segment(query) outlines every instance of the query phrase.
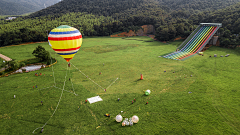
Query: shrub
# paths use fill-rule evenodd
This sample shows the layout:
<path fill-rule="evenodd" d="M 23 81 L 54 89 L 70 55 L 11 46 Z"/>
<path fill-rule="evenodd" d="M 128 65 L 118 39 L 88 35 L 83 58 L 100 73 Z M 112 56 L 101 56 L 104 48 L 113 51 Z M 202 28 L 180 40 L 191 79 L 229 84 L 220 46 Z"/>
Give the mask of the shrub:
<path fill-rule="evenodd" d="M 20 67 L 24 67 L 25 65 L 24 61 L 23 63 L 22 61 L 20 64 Z"/>

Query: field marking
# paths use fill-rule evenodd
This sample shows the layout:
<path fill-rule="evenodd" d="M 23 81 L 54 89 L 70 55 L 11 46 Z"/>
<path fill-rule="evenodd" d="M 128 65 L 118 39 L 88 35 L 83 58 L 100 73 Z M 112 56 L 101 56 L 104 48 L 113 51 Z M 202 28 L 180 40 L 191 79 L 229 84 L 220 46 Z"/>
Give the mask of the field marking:
<path fill-rule="evenodd" d="M 48 91 L 43 94 L 43 96 L 51 90 L 49 88 Z"/>
<path fill-rule="evenodd" d="M 79 95 L 70 91 L 68 91 L 64 89 L 64 90 L 65 91 L 73 94 L 77 96 Z M 52 86 L 58 89 L 63 90 L 63 89 L 62 89 L 58 87 Z"/>
<path fill-rule="evenodd" d="M 72 65 L 81 73 L 87 78 L 92 81 L 92 82 L 98 86 L 102 89 L 105 90 L 104 88 L 91 79 L 79 69 L 74 65 L 70 62 L 71 64 Z"/>
<path fill-rule="evenodd" d="M 41 127 L 36 128 L 32 133 L 34 134 L 35 131 L 40 128 L 44 128 L 47 124 L 50 119 L 52 118 L 56 111 L 58 107 L 62 97 L 65 85 L 67 75 L 68 65 L 67 67 L 66 74 L 64 83 L 63 87 L 62 92 L 57 105 L 53 113 L 46 123 Z M 54 76 L 54 80 L 55 82 L 55 78 Z M 52 67 L 52 69 L 53 69 L 53 68 Z M 53 72 L 54 72 L 54 71 L 53 70 Z M 55 84 L 56 86 L 56 83 Z"/>
<path fill-rule="evenodd" d="M 34 133 L 37 129 L 45 127 L 50 119 L 52 118 L 56 111 L 58 107 L 61 100 L 62 94 L 63 96 L 63 91 L 67 91 L 67 92 L 75 94 L 77 96 L 79 96 L 75 93 L 72 81 L 71 79 L 71 82 L 73 90 L 73 92 L 65 90 L 64 88 L 65 86 L 67 74 L 67 70 L 66 73 L 64 84 L 62 89 L 58 87 L 56 87 L 56 85 L 54 73 L 53 66 L 52 67 L 53 76 L 54 80 L 54 84 L 53 86 L 40 89 L 39 90 L 50 88 L 52 87 L 62 90 L 62 92 L 57 105 L 53 113 L 46 123 L 41 127 L 36 128 L 32 133 L 34 134 Z M 95 84 L 104 90 L 105 90 L 104 88 L 92 80 L 80 70 L 71 63 L 77 70 L 90 80 Z M 96 124 L 97 124 L 97 120 L 96 116 L 95 116 L 90 108 L 87 108 L 91 111 L 90 112 L 95 119 L 96 120 Z M 107 89 L 112 86 L 112 84 L 116 82 L 118 79 L 118 78 L 112 82 L 106 89 Z M 48 90 L 44 95 L 49 91 L 50 90 Z M 52 64 L 52 60 L 51 58 L 51 62 Z M 67 69 L 68 71 L 68 67 L 67 65 Z M 69 72 L 70 74 L 70 69 Z M 81 103 L 82 105 L 82 102 Z"/>
<path fill-rule="evenodd" d="M 117 77 L 116 80 L 111 83 L 107 88 L 104 88 L 98 84 L 90 78 L 79 69 L 74 65 L 71 63 L 71 65 L 72 65 L 81 73 L 87 78 L 95 84 L 105 91 L 105 89 L 107 89 L 112 86 L 112 84 L 116 82 L 118 79 Z"/>
<path fill-rule="evenodd" d="M 52 69 L 54 80 L 54 86 L 56 86 L 55 78 L 54 73 L 53 66 L 52 64 Z M 50 55 L 51 59 L 51 65 L 52 63 L 52 57 Z M 56 58 L 56 54 L 55 52 L 55 56 Z"/>
<path fill-rule="evenodd" d="M 107 89 L 114 83 L 119 79 L 117 77 L 116 80 L 111 83 L 106 89 Z"/>
<path fill-rule="evenodd" d="M 15 102 L 14 101 L 11 107 L 12 108 Z"/>

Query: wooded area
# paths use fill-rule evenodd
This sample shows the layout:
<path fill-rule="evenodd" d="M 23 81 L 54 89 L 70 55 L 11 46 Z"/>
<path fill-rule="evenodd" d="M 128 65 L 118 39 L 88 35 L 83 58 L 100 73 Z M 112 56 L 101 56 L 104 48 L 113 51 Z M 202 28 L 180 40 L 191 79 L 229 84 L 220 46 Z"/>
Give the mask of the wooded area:
<path fill-rule="evenodd" d="M 169 4 L 169 1 L 161 0 L 152 0 L 148 1 L 144 0 L 118 0 L 114 1 L 110 0 L 91 0 L 87 1 L 77 0 L 63 0 L 55 5 L 30 15 L 7 21 L 2 19 L 0 22 L 0 46 L 4 46 L 14 44 L 18 44 L 26 42 L 30 42 L 47 41 L 48 34 L 52 29 L 61 25 L 68 25 L 79 29 L 83 36 L 108 36 L 114 33 L 132 30 L 139 30 L 141 25 L 152 25 L 156 28 L 155 38 L 161 41 L 167 41 L 172 40 L 179 36 L 186 37 L 201 23 L 223 23 L 223 28 L 220 29 L 218 33 L 220 40 L 222 46 L 234 45 L 235 46 L 240 44 L 239 34 L 240 30 L 240 3 L 224 8 L 228 5 L 235 4 L 238 0 L 234 0 L 226 4 L 227 1 L 212 1 L 214 2 L 196 0 L 189 2 L 181 0 L 172 1 L 173 4 Z M 225 9 L 214 10 L 218 7 Z"/>

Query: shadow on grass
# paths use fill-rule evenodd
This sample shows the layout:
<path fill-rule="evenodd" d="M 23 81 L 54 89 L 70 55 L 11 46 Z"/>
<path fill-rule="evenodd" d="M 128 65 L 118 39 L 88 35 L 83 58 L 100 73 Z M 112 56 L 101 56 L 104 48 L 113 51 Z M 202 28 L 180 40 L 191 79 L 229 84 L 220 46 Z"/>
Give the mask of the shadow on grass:
<path fill-rule="evenodd" d="M 153 41 L 143 41 L 146 42 L 155 42 Z"/>
<path fill-rule="evenodd" d="M 159 44 L 151 44 L 146 46 L 164 46 L 162 45 L 166 46 L 164 45 L 170 45 L 172 44 L 162 42 L 160 41 L 152 41 L 156 43 L 157 42 Z M 145 40 L 145 42 L 146 42 L 146 41 Z"/>
<path fill-rule="evenodd" d="M 140 79 L 138 79 L 133 82 L 138 82 L 142 80 Z"/>
<path fill-rule="evenodd" d="M 39 104 L 41 105 L 36 105 L 35 108 L 39 108 L 43 106 L 44 105 Z"/>

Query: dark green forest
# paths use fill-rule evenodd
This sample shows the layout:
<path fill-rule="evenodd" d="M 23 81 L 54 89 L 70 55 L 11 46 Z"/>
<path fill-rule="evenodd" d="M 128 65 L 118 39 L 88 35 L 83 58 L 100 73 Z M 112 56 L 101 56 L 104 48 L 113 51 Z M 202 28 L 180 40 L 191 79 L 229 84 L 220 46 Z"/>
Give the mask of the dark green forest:
<path fill-rule="evenodd" d="M 169 0 L 171 1 L 163 0 L 90 0 L 86 1 L 80 0 L 63 0 L 55 5 L 26 16 L 20 17 L 16 19 L 7 21 L 2 19 L 0 22 L 0 46 L 4 46 L 14 44 L 18 44 L 26 42 L 32 42 L 47 41 L 48 34 L 52 29 L 61 25 L 69 25 L 78 29 L 79 29 L 83 36 L 108 36 L 114 33 L 132 30 L 139 30 L 141 25 L 152 25 L 156 28 L 155 39 L 162 41 L 169 41 L 174 39 L 179 36 L 186 37 L 201 23 L 223 23 L 223 27 L 217 33 L 220 37 L 221 46 L 228 47 L 228 45 L 235 47 L 240 44 L 239 38 L 240 22 L 239 15 L 240 17 L 240 3 L 235 4 L 238 0 L 217 1 L 195 0 L 191 1 L 187 0 Z"/>
<path fill-rule="evenodd" d="M 239 2 L 240 2 L 240 0 L 154 0 L 157 1 L 161 6 L 162 4 L 164 8 L 165 7 L 166 10 L 171 11 L 180 11 L 178 10 L 187 11 L 191 11 L 188 13 L 198 13 L 202 11 L 212 11 L 222 9 L 235 4 Z"/>

